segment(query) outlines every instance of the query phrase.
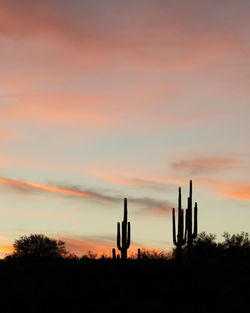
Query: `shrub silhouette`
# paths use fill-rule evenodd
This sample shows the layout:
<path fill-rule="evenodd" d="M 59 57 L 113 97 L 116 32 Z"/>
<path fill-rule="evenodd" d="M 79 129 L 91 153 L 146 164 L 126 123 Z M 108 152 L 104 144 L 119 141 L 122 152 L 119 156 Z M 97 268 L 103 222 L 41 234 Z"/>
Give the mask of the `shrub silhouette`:
<path fill-rule="evenodd" d="M 89 250 L 87 253 L 88 254 L 81 255 L 83 256 L 79 259 L 84 260 L 96 260 L 98 255 L 98 254 L 95 253 Z"/>
<path fill-rule="evenodd" d="M 216 243 L 216 235 L 211 233 L 207 234 L 206 232 L 201 232 L 193 242 L 193 255 L 198 256 L 209 257 L 207 256 L 213 257 L 218 256 L 220 255 L 222 251 L 221 244 Z"/>
<path fill-rule="evenodd" d="M 166 260 L 171 258 L 171 255 L 168 253 L 163 251 L 159 251 L 154 249 L 155 250 L 140 249 L 140 260 Z M 138 254 L 135 254 L 131 257 L 134 259 L 138 259 Z"/>
<path fill-rule="evenodd" d="M 13 257 L 22 257 L 43 258 L 56 258 L 66 256 L 67 252 L 65 248 L 65 242 L 49 238 L 41 234 L 32 234 L 29 236 L 23 236 L 19 239 L 15 241 L 13 246 L 14 250 Z"/>
<path fill-rule="evenodd" d="M 246 232 L 241 232 L 240 234 L 238 233 L 231 235 L 228 232 L 224 232 L 223 236 L 224 240 L 222 244 L 223 249 L 225 257 L 236 258 L 246 258 L 244 257 L 250 258 L 250 241 L 249 234 Z"/>

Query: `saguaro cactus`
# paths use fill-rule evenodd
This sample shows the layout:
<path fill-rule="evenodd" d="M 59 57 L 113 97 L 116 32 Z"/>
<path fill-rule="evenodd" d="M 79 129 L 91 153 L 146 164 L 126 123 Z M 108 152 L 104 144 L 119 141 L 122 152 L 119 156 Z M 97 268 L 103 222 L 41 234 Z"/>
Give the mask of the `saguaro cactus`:
<path fill-rule="evenodd" d="M 186 210 L 186 229 L 187 237 L 188 251 L 190 252 L 192 248 L 193 242 L 193 241 L 197 236 L 197 213 L 198 209 L 197 204 L 195 201 L 194 212 L 194 226 L 193 228 L 193 223 L 192 218 L 193 220 L 192 213 L 192 180 L 190 180 L 190 187 L 188 201 L 188 207 Z"/>
<path fill-rule="evenodd" d="M 127 251 L 130 245 L 130 222 L 127 222 L 127 200 L 125 197 L 124 202 L 124 218 L 122 222 L 122 240 L 120 237 L 120 224 L 118 221 L 117 226 L 117 247 L 121 252 L 121 258 L 122 260 L 126 260 L 127 258 Z"/>
<path fill-rule="evenodd" d="M 176 253 L 177 251 L 177 256 L 180 256 L 182 251 L 182 246 L 184 246 L 186 242 L 186 231 L 184 235 L 184 211 L 182 208 L 181 192 L 181 188 L 179 186 L 178 205 L 178 231 L 177 236 L 176 238 L 175 212 L 175 208 L 173 208 L 172 216 L 173 226 L 173 242 L 174 244 L 177 248 Z"/>

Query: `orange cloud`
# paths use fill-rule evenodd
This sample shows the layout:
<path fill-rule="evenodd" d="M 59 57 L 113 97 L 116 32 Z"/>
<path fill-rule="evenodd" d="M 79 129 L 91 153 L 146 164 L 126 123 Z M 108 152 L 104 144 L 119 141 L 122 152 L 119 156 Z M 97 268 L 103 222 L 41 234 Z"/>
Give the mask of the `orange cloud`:
<path fill-rule="evenodd" d="M 168 189 L 173 192 L 177 192 L 177 186 L 187 186 L 191 177 L 179 176 L 181 177 L 166 177 L 158 175 L 151 175 L 128 169 L 124 170 L 122 166 L 115 166 L 115 176 L 109 173 L 105 173 L 97 169 L 93 170 L 88 168 L 87 172 L 108 181 L 116 184 L 134 186 L 134 187 L 154 189 L 159 191 Z M 196 177 L 192 181 L 197 188 L 201 187 L 210 189 L 220 195 L 237 199 L 249 200 L 249 192 L 250 190 L 249 183 L 240 181 L 225 180 Z M 208 167 L 212 171 L 230 168 L 236 168 L 240 167 L 240 163 L 236 159 L 228 157 L 222 158 L 215 158 L 199 159 L 195 159 L 191 161 L 176 162 L 174 166 L 178 168 L 188 168 L 197 171 L 205 171 L 204 166 L 208 171 Z M 170 208 L 172 204 L 168 204 Z M 109 170 L 112 174 L 112 169 Z M 167 214 L 168 210 L 164 212 Z"/>
<path fill-rule="evenodd" d="M 96 192 L 92 191 L 84 190 L 75 186 L 73 187 L 65 187 L 49 185 L 40 184 L 17 180 L 12 179 L 3 177 L 0 176 L 0 184 L 6 187 L 19 192 L 24 192 L 28 193 L 37 192 L 42 192 L 55 194 L 79 198 L 85 198 L 95 200 L 100 200 L 115 203 L 122 201 L 120 197 L 109 196 Z M 135 205 L 139 209 L 139 213 L 143 214 L 158 215 L 169 215 L 173 206 L 173 205 L 166 200 L 164 201 L 158 199 L 147 197 L 143 197 L 138 198 L 134 197 L 129 197 L 129 202 Z"/>
<path fill-rule="evenodd" d="M 12 136 L 12 135 L 7 132 L 3 131 L 0 130 L 0 139 L 8 140 L 12 140 L 15 139 L 16 140 L 20 138 L 16 138 Z"/>
<path fill-rule="evenodd" d="M 117 184 L 132 186 L 140 187 L 144 188 L 155 189 L 162 189 L 164 186 L 165 185 L 161 182 L 143 178 L 139 177 L 129 177 L 129 175 L 128 173 L 128 177 L 124 176 L 118 176 L 110 174 L 102 173 L 98 172 L 95 172 L 95 175 L 108 181 L 112 183 Z"/>
<path fill-rule="evenodd" d="M 132 129 L 139 126 L 152 126 L 155 130 L 167 126 L 168 128 L 181 127 L 193 121 L 183 116 L 177 115 L 173 112 L 159 115 L 151 105 L 151 101 L 165 101 L 173 96 L 176 91 L 165 84 L 155 86 L 147 83 L 140 85 L 136 82 L 136 86 L 130 85 L 125 89 L 120 87 L 120 90 L 112 90 L 112 88 L 107 91 L 98 91 L 98 87 L 92 93 L 75 95 L 69 91 L 62 94 L 54 94 L 41 91 L 37 94 L 32 94 L 32 90 L 26 91 L 27 87 L 23 87 L 22 92 L 11 91 L 7 92 L 7 98 L 12 99 L 11 104 L 5 107 L 1 108 L 1 114 L 0 118 L 4 121 L 9 119 L 24 123 L 35 120 L 44 127 L 50 126 L 67 125 L 99 131 L 126 127 L 127 123 L 127 117 L 129 117 Z M 196 114 L 195 119 L 202 119 L 201 115 Z M 130 114 L 133 109 L 133 115 Z M 143 109 L 143 114 L 140 113 Z"/>
<path fill-rule="evenodd" d="M 94 192 L 81 190 L 70 188 L 65 188 L 56 186 L 39 184 L 36 183 L 32 183 L 19 180 L 9 179 L 11 178 L 0 177 L 0 184 L 13 189 L 16 190 L 25 192 L 26 191 L 30 191 L 45 192 L 57 194 L 60 194 L 68 196 L 86 198 L 92 199 L 107 200 L 111 201 L 115 199 Z"/>
<path fill-rule="evenodd" d="M 250 200 L 250 185 L 245 187 L 244 186 L 240 188 L 237 188 L 237 186 L 235 186 L 235 190 L 225 191 L 225 194 L 230 197 L 244 200 Z"/>
<path fill-rule="evenodd" d="M 7 255 L 13 253 L 14 249 L 13 250 L 13 246 L 9 245 L 0 245 L 0 258 L 3 258 Z"/>
<path fill-rule="evenodd" d="M 110 164 L 105 163 L 101 167 L 99 161 L 98 164 L 92 164 L 92 167 L 87 168 L 83 171 L 90 174 L 115 184 L 125 185 L 151 189 L 162 190 L 173 185 L 184 185 L 188 184 L 187 178 L 183 177 L 165 177 L 158 175 L 154 175 L 140 172 L 134 169 L 124 169 L 124 165 Z M 108 168 L 108 172 L 103 172 L 102 168 Z M 115 171 L 115 174 L 111 173 Z"/>
<path fill-rule="evenodd" d="M 250 200 L 250 184 L 247 182 L 238 181 L 213 179 L 203 178 L 196 178 L 195 181 L 195 185 L 211 189 L 212 190 L 218 194 L 222 196 L 241 200 Z"/>

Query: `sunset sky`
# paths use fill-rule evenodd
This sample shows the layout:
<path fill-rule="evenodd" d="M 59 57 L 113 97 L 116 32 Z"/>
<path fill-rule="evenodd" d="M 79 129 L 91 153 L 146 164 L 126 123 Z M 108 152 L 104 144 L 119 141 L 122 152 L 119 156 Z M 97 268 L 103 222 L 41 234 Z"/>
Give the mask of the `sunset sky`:
<path fill-rule="evenodd" d="M 225 230 L 231 233 L 250 231 L 250 22 L 250 0 L 244 0 L 171 0 L 7 0 L 0 0 L 0 237 L 0 255 L 8 254 L 15 239 L 33 233 L 40 233 L 65 241 L 69 251 L 81 255 L 89 250 L 111 254 L 111 249 L 116 246 L 116 223 L 123 218 L 123 198 L 128 197 L 128 217 L 131 223 L 131 250 L 141 247 L 172 250 L 172 230 L 171 209 L 177 205 L 178 187 L 182 187 L 184 209 L 187 201 L 189 179 L 193 179 L 193 197 L 198 203 L 198 230 L 217 234 L 218 241 Z"/>

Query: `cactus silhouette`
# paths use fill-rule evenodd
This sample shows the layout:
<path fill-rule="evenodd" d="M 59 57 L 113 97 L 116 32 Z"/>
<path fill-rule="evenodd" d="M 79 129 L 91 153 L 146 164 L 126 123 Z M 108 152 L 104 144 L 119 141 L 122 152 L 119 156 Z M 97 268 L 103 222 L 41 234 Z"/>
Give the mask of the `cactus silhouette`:
<path fill-rule="evenodd" d="M 138 250 L 137 260 L 140 261 L 141 257 L 141 252 L 139 247 Z"/>
<path fill-rule="evenodd" d="M 179 186 L 178 205 L 178 229 L 177 238 L 176 236 L 175 209 L 174 207 L 172 212 L 173 232 L 173 242 L 174 244 L 177 248 L 176 252 L 176 256 L 180 256 L 182 252 L 182 246 L 184 246 L 186 242 L 186 230 L 184 235 L 184 211 L 182 208 L 181 192 L 181 188 Z"/>
<path fill-rule="evenodd" d="M 192 211 L 192 180 L 190 180 L 190 185 L 188 201 L 188 207 L 186 210 L 186 227 L 185 231 L 187 235 L 187 239 L 188 251 L 189 253 L 192 249 L 193 241 L 197 236 L 197 213 L 198 209 L 197 204 L 195 201 L 194 212 L 194 226 L 193 228 L 193 223 L 192 218 L 193 220 Z"/>
<path fill-rule="evenodd" d="M 118 221 L 117 226 L 117 247 L 121 252 L 121 258 L 122 260 L 126 260 L 127 258 L 127 251 L 130 245 L 130 222 L 127 222 L 127 200 L 125 197 L 124 202 L 124 218 L 122 222 L 122 238 L 120 238 L 120 224 Z"/>
<path fill-rule="evenodd" d="M 114 247 L 112 250 L 112 259 L 115 260 L 116 260 L 116 251 Z"/>

